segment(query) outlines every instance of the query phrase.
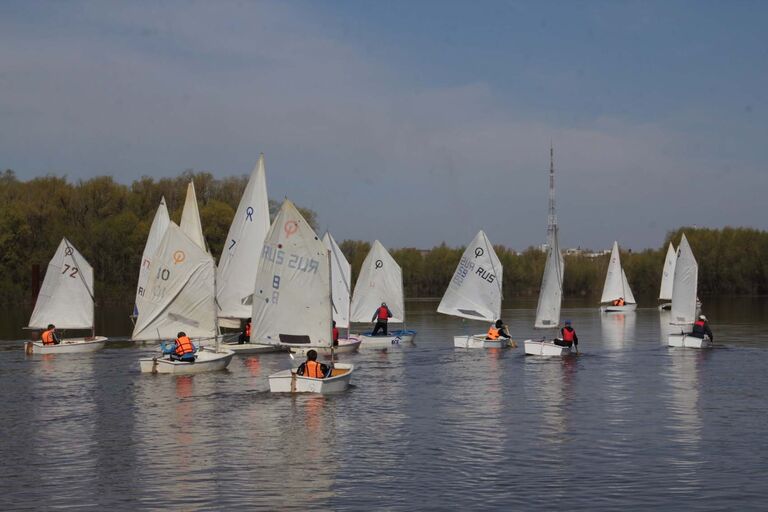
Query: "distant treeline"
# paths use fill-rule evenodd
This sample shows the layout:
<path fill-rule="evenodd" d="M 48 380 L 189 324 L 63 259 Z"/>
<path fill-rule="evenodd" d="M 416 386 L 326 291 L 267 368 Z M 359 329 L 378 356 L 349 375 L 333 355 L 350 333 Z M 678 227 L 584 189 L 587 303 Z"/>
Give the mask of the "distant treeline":
<path fill-rule="evenodd" d="M 133 300 L 140 259 L 150 226 L 161 197 L 165 196 L 172 220 L 179 222 L 188 181 L 194 179 L 204 232 L 212 254 L 218 258 L 247 180 L 246 176 L 216 179 L 209 173 L 188 171 L 177 177 L 158 179 L 144 177 L 128 185 L 116 183 L 110 176 L 71 183 L 63 177 L 47 176 L 24 182 L 18 180 L 12 171 L 6 171 L 0 175 L 0 260 L 3 264 L 0 279 L 0 302 L 32 301 L 32 267 L 39 264 L 42 278 L 48 261 L 64 235 L 71 240 L 94 267 L 98 300 L 129 303 Z M 622 262 L 637 299 L 641 302 L 652 303 L 657 295 L 667 244 L 671 239 L 676 246 L 682 232 L 686 233 L 699 264 L 699 295 L 726 294 L 768 294 L 768 232 L 739 228 L 712 229 L 681 228 L 669 234 L 659 248 L 621 254 Z M 452 248 L 443 244 L 428 250 L 409 248 L 389 250 L 402 267 L 406 297 L 441 297 L 463 252 L 463 248 Z M 546 255 L 534 247 L 520 252 L 500 246 L 495 247 L 504 269 L 503 286 L 505 297 L 537 295 Z M 599 297 L 607 268 L 608 256 L 565 255 L 565 296 Z M 368 242 L 347 240 L 339 244 L 352 265 L 354 279 L 370 246 Z M 310 224 L 316 225 L 316 212 L 301 209 Z M 270 200 L 270 210 L 274 213 L 280 204 Z"/>

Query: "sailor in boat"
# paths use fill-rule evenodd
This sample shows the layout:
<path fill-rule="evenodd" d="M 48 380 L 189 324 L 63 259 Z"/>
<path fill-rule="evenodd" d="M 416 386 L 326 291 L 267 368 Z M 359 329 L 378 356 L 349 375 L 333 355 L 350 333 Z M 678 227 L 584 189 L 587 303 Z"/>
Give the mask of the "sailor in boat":
<path fill-rule="evenodd" d="M 339 344 L 339 331 L 337 327 L 336 326 L 336 322 L 334 319 L 333 324 L 332 334 L 333 338 L 333 346 L 338 346 Z"/>
<path fill-rule="evenodd" d="M 692 331 L 689 336 L 695 337 L 703 340 L 705 335 L 709 337 L 710 341 L 714 342 L 714 337 L 705 315 L 700 315 L 697 321 L 694 322 Z"/>
<path fill-rule="evenodd" d="M 575 345 L 577 348 L 578 344 L 578 338 L 575 331 L 572 326 L 570 320 L 566 320 L 564 326 L 561 330 L 561 338 L 555 339 L 553 344 L 560 346 L 569 348 Z"/>
<path fill-rule="evenodd" d="M 198 350 L 183 331 L 178 333 L 173 345 L 167 345 L 163 344 L 161 347 L 163 354 L 168 354 L 171 361 L 178 361 L 191 363 L 195 363 L 195 352 Z"/>
<path fill-rule="evenodd" d="M 388 319 L 392 317 L 392 313 L 388 307 L 385 302 L 382 302 L 380 307 L 375 310 L 372 320 L 376 322 L 375 326 L 372 332 L 372 336 L 376 336 L 379 330 L 383 330 L 383 335 L 386 336 L 388 335 L 387 325 L 388 327 Z"/>
<path fill-rule="evenodd" d="M 625 301 L 623 297 L 619 297 L 619 298 L 613 301 L 612 305 L 615 306 L 623 306 L 625 305 Z"/>
<path fill-rule="evenodd" d="M 238 343 L 241 344 L 250 343 L 250 338 L 252 323 L 251 318 L 247 319 L 244 329 L 240 334 L 238 339 Z"/>
<path fill-rule="evenodd" d="M 53 324 L 49 324 L 46 330 L 41 334 L 41 338 L 43 345 L 57 345 L 61 343 L 61 340 Z"/>
<path fill-rule="evenodd" d="M 498 319 L 489 329 L 487 333 L 486 340 L 509 339 L 511 338 L 508 328 L 501 319 Z"/>
<path fill-rule="evenodd" d="M 330 367 L 324 364 L 317 362 L 317 353 L 314 349 L 307 352 L 307 360 L 299 366 L 296 372 L 299 375 L 314 378 L 322 379 L 330 375 L 331 369 Z"/>

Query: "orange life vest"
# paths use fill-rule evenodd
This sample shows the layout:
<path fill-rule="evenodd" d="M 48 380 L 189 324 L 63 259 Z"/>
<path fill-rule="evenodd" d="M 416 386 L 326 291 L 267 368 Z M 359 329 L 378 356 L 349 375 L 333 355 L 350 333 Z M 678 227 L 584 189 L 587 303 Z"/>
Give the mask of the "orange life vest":
<path fill-rule="evenodd" d="M 624 306 L 625 304 L 625 302 L 623 298 L 619 298 L 621 299 L 618 299 L 617 304 L 619 306 Z"/>
<path fill-rule="evenodd" d="M 385 306 L 380 306 L 378 309 L 378 314 L 377 316 L 379 321 L 387 321 L 389 316 L 389 311 L 387 307 Z"/>
<path fill-rule="evenodd" d="M 574 340 L 574 335 L 575 331 L 572 329 L 567 328 L 569 327 L 564 327 L 562 330 L 563 341 L 568 342 L 573 342 Z"/>
<path fill-rule="evenodd" d="M 322 371 L 321 364 L 316 361 L 306 361 L 305 365 L 305 369 L 304 376 L 314 378 L 319 378 L 321 379 L 325 377 Z"/>
<path fill-rule="evenodd" d="M 488 331 L 487 334 L 487 339 L 491 340 L 495 340 L 499 338 L 499 330 L 495 326 L 491 326 Z"/>
<path fill-rule="evenodd" d="M 51 345 L 55 344 L 54 336 L 53 333 L 53 329 L 51 329 L 43 332 L 41 336 L 42 341 L 44 345 Z"/>
<path fill-rule="evenodd" d="M 245 327 L 245 335 L 246 337 L 250 337 L 251 333 L 251 322 L 248 322 Z"/>
<path fill-rule="evenodd" d="M 194 353 L 194 347 L 190 339 L 186 335 L 176 339 L 175 342 L 176 343 L 175 354 L 180 357 L 185 355 Z"/>

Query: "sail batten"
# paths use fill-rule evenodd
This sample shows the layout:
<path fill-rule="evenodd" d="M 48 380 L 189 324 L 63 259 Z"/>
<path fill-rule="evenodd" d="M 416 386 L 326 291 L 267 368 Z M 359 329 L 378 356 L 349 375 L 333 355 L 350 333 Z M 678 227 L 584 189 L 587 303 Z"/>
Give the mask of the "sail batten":
<path fill-rule="evenodd" d="M 500 317 L 502 295 L 501 290 L 501 285 L 503 278 L 503 271 L 502 266 L 494 250 L 485 233 L 481 229 L 465 250 L 437 310 L 440 313 L 468 319 L 494 321 Z"/>
<path fill-rule="evenodd" d="M 63 238 L 49 264 L 29 323 L 29 327 L 44 328 L 50 323 L 61 329 L 92 329 L 94 324 L 93 269 L 85 259 L 67 239 Z"/>
<path fill-rule="evenodd" d="M 217 300 L 220 317 L 242 319 L 250 317 L 252 310 L 250 296 L 253 292 L 260 257 L 265 236 L 270 226 L 268 200 L 266 185 L 264 158 L 262 154 L 252 172 L 239 204 L 220 257 L 217 273 Z"/>
<path fill-rule="evenodd" d="M 350 313 L 350 322 L 370 322 L 375 311 L 384 301 L 393 315 L 389 322 L 404 322 L 405 318 L 402 272 L 400 266 L 377 239 L 363 262 L 353 294 Z"/>

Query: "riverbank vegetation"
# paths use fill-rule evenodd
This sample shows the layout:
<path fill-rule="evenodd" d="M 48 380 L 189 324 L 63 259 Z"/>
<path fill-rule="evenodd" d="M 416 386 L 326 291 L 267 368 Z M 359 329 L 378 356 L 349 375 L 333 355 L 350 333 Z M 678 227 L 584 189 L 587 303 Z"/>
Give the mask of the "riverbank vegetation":
<path fill-rule="evenodd" d="M 106 176 L 72 183 L 64 177 L 47 176 L 25 181 L 19 181 L 11 170 L 0 174 L 0 301 L 5 303 L 33 301 L 32 266 L 39 265 L 42 279 L 47 263 L 64 235 L 71 240 L 94 267 L 98 300 L 125 303 L 133 301 L 140 257 L 151 223 L 161 197 L 165 196 L 171 218 L 179 222 L 187 183 L 194 178 L 204 232 L 212 254 L 218 258 L 246 182 L 246 176 L 217 179 L 209 173 L 188 171 L 177 177 L 156 179 L 144 177 L 128 185 L 121 184 Z M 622 253 L 622 263 L 639 302 L 655 303 L 668 241 L 678 244 L 682 232 L 686 233 L 699 264 L 699 289 L 701 295 L 724 294 L 768 294 L 768 232 L 744 228 L 680 228 L 668 234 L 658 248 Z M 441 297 L 463 252 L 463 248 L 441 245 L 430 249 L 402 248 L 389 250 L 402 267 L 407 297 Z M 497 246 L 496 250 L 504 269 L 503 287 L 505 298 L 537 295 L 546 255 L 536 248 L 518 249 Z M 609 255 L 593 257 L 585 252 L 565 256 L 564 292 L 566 296 L 600 297 Z M 340 245 L 352 265 L 355 278 L 370 246 L 368 241 L 345 240 Z M 316 213 L 305 208 L 301 211 L 312 225 L 316 226 Z M 278 203 L 270 200 L 270 211 L 277 211 Z"/>

